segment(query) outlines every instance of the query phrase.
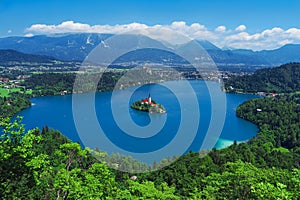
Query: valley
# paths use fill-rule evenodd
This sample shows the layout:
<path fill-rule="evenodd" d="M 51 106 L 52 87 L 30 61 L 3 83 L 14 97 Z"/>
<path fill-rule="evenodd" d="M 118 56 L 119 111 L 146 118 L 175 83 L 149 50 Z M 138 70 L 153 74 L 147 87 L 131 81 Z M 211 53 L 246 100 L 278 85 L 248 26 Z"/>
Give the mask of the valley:
<path fill-rule="evenodd" d="M 84 59 L 93 47 L 112 35 L 90 34 L 73 34 L 55 37 L 37 36 L 30 38 L 1 38 L 0 48 L 8 46 L 16 50 L 0 50 L 0 117 L 2 134 L 0 143 L 1 195 L 4 199 L 40 197 L 45 195 L 45 199 L 59 198 L 63 194 L 72 199 L 97 197 L 101 194 L 103 198 L 122 199 L 258 199 L 262 196 L 266 199 L 299 199 L 300 132 L 299 119 L 300 64 L 298 62 L 297 45 L 287 45 L 279 49 L 257 52 L 246 50 L 223 50 L 206 41 L 198 41 L 206 50 L 213 62 L 196 69 L 184 59 L 172 53 L 155 49 L 147 49 L 134 51 L 120 57 L 104 69 L 99 63 L 85 65 Z M 150 91 L 153 96 L 166 107 L 166 113 L 158 116 L 130 109 L 135 99 L 143 99 Z M 98 122 L 106 133 L 99 136 L 98 126 L 92 123 L 91 110 L 95 110 Z M 193 120 L 186 121 L 188 129 L 180 129 L 184 112 Z M 152 135 L 151 123 L 155 123 L 154 132 L 165 119 L 166 123 L 158 134 Z M 163 150 L 171 144 L 176 145 L 158 155 L 147 157 L 147 153 Z M 216 137 L 210 131 L 212 127 L 222 127 L 220 134 Z M 79 122 L 73 118 L 80 111 L 81 128 L 82 132 L 78 131 Z M 214 140 L 213 146 L 202 144 L 210 143 L 204 138 L 209 131 L 210 140 Z M 136 133 L 131 119 L 142 128 Z M 104 142 L 108 137 L 115 146 L 110 146 Z M 128 94 L 133 94 L 127 103 L 123 101 Z M 194 106 L 193 95 L 196 95 L 198 108 Z M 186 83 L 190 84 L 193 92 L 184 87 Z M 200 121 L 194 114 L 199 108 Z M 89 103 L 89 99 L 96 101 L 94 107 Z M 220 114 L 225 114 L 225 122 L 221 120 Z M 74 104 L 76 97 L 83 100 Z M 193 129 L 195 123 L 201 128 Z M 225 105 L 226 110 L 222 110 L 221 105 Z M 91 193 L 90 188 L 98 188 Z M 118 113 L 115 117 L 112 109 Z M 140 131 L 146 127 L 148 131 Z M 222 102 L 222 96 L 227 100 Z M 116 99 L 112 101 L 114 94 Z"/>

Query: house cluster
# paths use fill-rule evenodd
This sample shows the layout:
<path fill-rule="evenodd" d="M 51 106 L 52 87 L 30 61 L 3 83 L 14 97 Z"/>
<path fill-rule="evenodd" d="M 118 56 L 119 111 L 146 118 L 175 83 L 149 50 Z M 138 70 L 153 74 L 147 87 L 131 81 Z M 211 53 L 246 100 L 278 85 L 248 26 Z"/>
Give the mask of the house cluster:
<path fill-rule="evenodd" d="M 276 93 L 272 93 L 262 92 L 258 92 L 255 94 L 262 96 L 268 96 L 275 97 L 279 95 Z"/>
<path fill-rule="evenodd" d="M 63 90 L 61 91 L 60 92 L 61 95 L 65 95 L 69 92 L 67 90 Z"/>
<path fill-rule="evenodd" d="M 19 81 L 17 80 L 11 80 L 8 78 L 4 78 L 0 77 L 0 84 L 2 83 L 5 85 L 2 87 L 6 89 L 15 88 L 19 86 Z"/>
<path fill-rule="evenodd" d="M 0 77 L 0 83 L 9 83 L 11 81 L 9 80 L 11 79 L 7 78 Z"/>

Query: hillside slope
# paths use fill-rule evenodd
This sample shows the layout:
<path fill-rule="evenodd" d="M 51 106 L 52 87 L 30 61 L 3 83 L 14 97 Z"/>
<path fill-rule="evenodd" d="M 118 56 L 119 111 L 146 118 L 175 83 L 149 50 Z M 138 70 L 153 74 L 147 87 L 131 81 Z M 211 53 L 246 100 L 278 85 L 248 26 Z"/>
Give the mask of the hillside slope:
<path fill-rule="evenodd" d="M 257 70 L 253 75 L 249 75 L 233 77 L 230 79 L 224 81 L 225 89 L 230 92 L 242 92 L 251 93 L 260 92 L 286 93 L 300 91 L 300 63 L 289 63 L 276 68 L 272 68 Z"/>

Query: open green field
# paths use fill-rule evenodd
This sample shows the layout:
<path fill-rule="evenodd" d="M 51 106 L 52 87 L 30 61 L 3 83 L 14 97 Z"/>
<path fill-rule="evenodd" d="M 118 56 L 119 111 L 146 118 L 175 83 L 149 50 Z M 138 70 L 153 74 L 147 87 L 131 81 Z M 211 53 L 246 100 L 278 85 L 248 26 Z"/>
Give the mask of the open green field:
<path fill-rule="evenodd" d="M 0 97 L 9 97 L 9 94 L 15 92 L 21 92 L 21 88 L 20 87 L 7 89 L 0 86 Z M 33 91 L 30 90 L 26 91 L 26 94 L 31 94 L 32 92 Z"/>
<path fill-rule="evenodd" d="M 0 96 L 4 97 L 8 97 L 10 93 L 15 92 L 19 92 L 22 90 L 19 88 L 14 88 L 8 89 L 4 88 L 0 88 Z"/>
<path fill-rule="evenodd" d="M 0 97 L 6 97 L 10 94 L 9 93 L 8 89 L 2 88 L 0 88 Z"/>

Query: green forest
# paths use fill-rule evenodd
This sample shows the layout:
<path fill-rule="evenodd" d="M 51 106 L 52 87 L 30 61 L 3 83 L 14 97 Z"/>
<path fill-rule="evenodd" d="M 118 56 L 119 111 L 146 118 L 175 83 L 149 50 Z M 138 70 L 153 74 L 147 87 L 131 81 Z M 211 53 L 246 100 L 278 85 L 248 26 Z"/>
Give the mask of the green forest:
<path fill-rule="evenodd" d="M 0 146 L 1 156 L 0 168 L 2 173 L 1 180 L 1 196 L 5 199 L 140 199 L 299 199 L 300 181 L 300 166 L 299 125 L 296 120 L 300 118 L 298 106 L 293 102 L 289 102 L 284 99 L 268 99 L 252 100 L 243 104 L 238 109 L 241 117 L 251 119 L 261 127 L 258 135 L 246 143 L 235 144 L 225 149 L 219 150 L 213 149 L 208 152 L 191 152 L 181 157 L 173 163 L 160 170 L 150 171 L 145 165 L 138 165 L 144 168 L 145 172 L 141 174 L 124 173 L 110 168 L 105 161 L 106 154 L 96 150 L 82 149 L 78 143 L 73 143 L 56 131 L 46 127 L 42 130 L 35 129 L 25 132 L 24 127 L 19 120 L 12 122 L 3 119 L 2 124 L 4 128 Z M 267 114 L 255 115 L 258 106 L 267 113 L 271 113 L 278 120 L 271 120 Z M 132 164 L 132 168 L 136 168 L 136 163 L 127 161 L 131 158 L 122 157 L 122 162 Z M 111 157 L 110 163 L 114 158 L 116 163 L 123 163 L 115 158 Z M 136 180 L 129 179 L 134 175 L 138 176 Z M 289 134 L 292 126 L 295 134 Z M 104 158 L 95 160 L 95 155 Z M 163 163 L 158 163 L 153 169 Z M 275 103 L 282 100 L 282 104 Z M 282 110 L 286 112 L 277 112 Z"/>
<path fill-rule="evenodd" d="M 19 92 L 14 92 L 7 96 L 0 96 L 0 119 L 2 118 L 11 117 L 18 113 L 22 110 L 30 106 L 31 104 L 30 99 L 30 95 L 23 94 Z"/>
<path fill-rule="evenodd" d="M 26 131 L 20 117 L 11 122 L 8 117 L 1 120 L 1 125 L 3 129 L 0 143 L 0 160 L 1 182 L 0 191 L 1 199 L 156 199 L 278 199 L 300 199 L 300 99 L 299 88 L 286 83 L 286 80 L 293 80 L 294 74 L 300 69 L 300 64 L 289 64 L 270 70 L 269 74 L 278 73 L 277 69 L 290 68 L 293 72 L 280 74 L 285 77 L 280 80 L 280 95 L 250 100 L 245 102 L 237 108 L 237 115 L 256 124 L 259 128 L 259 133 L 247 142 L 239 143 L 235 142 L 230 147 L 219 150 L 215 149 L 197 152 L 191 152 L 178 158 L 168 158 L 150 166 L 138 162 L 131 158 L 118 155 L 109 155 L 98 150 L 84 149 L 77 143 L 72 142 L 63 136 L 60 132 L 47 127 Z M 130 169 L 139 169 L 145 172 L 138 174 L 121 172 L 123 165 Z M 250 78 L 259 81 L 262 79 L 255 76 L 259 71 Z M 234 78 L 240 84 L 245 79 L 241 76 L 240 79 Z M 172 159 L 178 159 L 169 165 L 167 165 Z M 115 163 L 116 168 L 110 168 Z M 230 85 L 235 85 L 234 80 Z"/>
<path fill-rule="evenodd" d="M 224 81 L 226 91 L 233 92 L 237 92 L 254 93 L 258 92 L 275 93 L 287 93 L 296 91 L 300 91 L 300 63 L 290 63 L 274 68 L 268 68 L 257 70 L 253 75 L 236 76 Z"/>

